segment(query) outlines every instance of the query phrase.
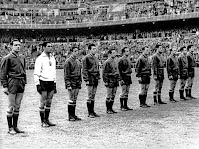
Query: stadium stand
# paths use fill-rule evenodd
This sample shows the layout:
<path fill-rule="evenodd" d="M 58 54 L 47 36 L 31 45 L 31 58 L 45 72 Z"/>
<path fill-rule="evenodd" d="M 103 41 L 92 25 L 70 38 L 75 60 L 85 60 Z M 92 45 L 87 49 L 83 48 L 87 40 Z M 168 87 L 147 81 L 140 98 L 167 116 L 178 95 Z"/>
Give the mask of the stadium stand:
<path fill-rule="evenodd" d="M 187 26 L 185 19 L 190 18 L 199 18 L 199 2 L 196 0 L 178 0 L 174 1 L 170 0 L 126 0 L 118 1 L 114 0 L 110 1 L 80 0 L 9 0 L 0 0 L 0 21 L 1 33 L 0 38 L 1 42 L 0 49 L 0 59 L 9 52 L 9 43 L 12 38 L 17 38 L 21 40 L 23 44 L 22 49 L 23 49 L 22 53 L 27 57 L 27 64 L 29 69 L 33 68 L 35 59 L 36 56 L 31 52 L 34 45 L 39 49 L 38 42 L 48 40 L 54 43 L 53 46 L 58 68 L 62 68 L 64 62 L 68 55 L 69 48 L 74 44 L 84 51 L 86 51 L 86 45 L 91 42 L 95 42 L 99 47 L 99 58 L 103 61 L 107 49 L 113 46 L 117 48 L 119 53 L 122 47 L 127 46 L 131 48 L 131 59 L 134 63 L 141 52 L 140 49 L 144 46 L 148 46 L 152 49 L 157 42 L 161 42 L 164 46 L 165 50 L 165 59 L 169 53 L 169 48 L 171 48 L 172 44 L 177 44 L 178 46 L 187 45 L 190 43 L 197 45 L 198 43 L 198 27 L 193 25 Z M 170 21 L 170 27 L 166 27 L 157 23 L 159 21 L 167 21 L 171 19 L 172 20 L 182 20 L 181 26 L 174 27 Z M 82 29 L 73 31 L 70 27 L 73 28 L 76 24 L 83 24 Z M 127 27 L 126 23 L 129 19 L 130 24 L 139 24 L 134 26 Z M 199 61 L 198 57 L 198 47 L 195 52 L 195 57 L 197 61 Z M 91 28 L 94 23 L 101 29 Z M 146 27 L 150 21 L 152 29 Z M 119 28 L 113 26 L 118 25 L 118 24 L 123 26 Z M 46 27 L 51 30 L 45 30 L 45 25 L 50 25 Z M 63 29 L 59 29 L 60 25 L 63 25 Z M 111 29 L 107 27 L 113 25 Z M 103 24 L 107 26 L 103 28 Z M 107 25 L 107 22 L 112 23 Z"/>

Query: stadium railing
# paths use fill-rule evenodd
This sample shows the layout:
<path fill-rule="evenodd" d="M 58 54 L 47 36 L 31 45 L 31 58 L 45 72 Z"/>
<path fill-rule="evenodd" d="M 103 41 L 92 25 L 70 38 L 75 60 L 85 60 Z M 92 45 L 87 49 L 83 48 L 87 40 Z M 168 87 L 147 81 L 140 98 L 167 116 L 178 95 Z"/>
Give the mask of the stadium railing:
<path fill-rule="evenodd" d="M 81 23 L 71 23 L 69 22 L 65 24 L 0 24 L 0 28 L 5 29 L 54 29 L 77 28 L 89 27 L 104 26 L 118 25 L 133 24 L 137 23 L 154 22 L 163 21 L 176 20 L 180 20 L 194 18 L 198 18 L 199 16 L 199 12 L 190 12 L 192 13 L 187 13 L 171 15 L 165 15 L 149 17 L 130 18 L 129 19 L 117 20 L 100 21 Z"/>

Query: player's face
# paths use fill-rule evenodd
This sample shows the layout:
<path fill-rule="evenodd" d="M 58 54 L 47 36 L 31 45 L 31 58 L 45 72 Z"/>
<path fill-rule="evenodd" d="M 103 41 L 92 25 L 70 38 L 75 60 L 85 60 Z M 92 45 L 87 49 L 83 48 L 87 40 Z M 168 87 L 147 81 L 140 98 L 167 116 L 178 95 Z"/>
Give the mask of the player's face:
<path fill-rule="evenodd" d="M 49 42 L 46 46 L 45 51 L 48 53 L 52 53 L 53 51 L 51 42 L 50 44 Z"/>
<path fill-rule="evenodd" d="M 21 43 L 18 41 L 14 41 L 12 46 L 12 50 L 15 52 L 19 52 L 20 51 Z"/>
<path fill-rule="evenodd" d="M 76 49 L 73 49 L 73 54 L 74 56 L 78 56 L 79 52 L 78 48 L 74 48 Z"/>

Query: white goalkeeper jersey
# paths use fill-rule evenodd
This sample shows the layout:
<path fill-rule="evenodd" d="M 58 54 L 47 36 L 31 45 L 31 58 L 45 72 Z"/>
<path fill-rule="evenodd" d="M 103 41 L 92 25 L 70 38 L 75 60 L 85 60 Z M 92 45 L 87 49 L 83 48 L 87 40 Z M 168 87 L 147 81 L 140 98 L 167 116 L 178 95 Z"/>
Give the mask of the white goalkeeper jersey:
<path fill-rule="evenodd" d="M 55 58 L 51 53 L 49 58 L 44 51 L 43 53 L 42 51 L 42 54 L 36 59 L 34 71 L 34 79 L 35 85 L 39 85 L 40 84 L 39 80 L 46 81 L 52 81 L 56 82 L 56 63 Z"/>

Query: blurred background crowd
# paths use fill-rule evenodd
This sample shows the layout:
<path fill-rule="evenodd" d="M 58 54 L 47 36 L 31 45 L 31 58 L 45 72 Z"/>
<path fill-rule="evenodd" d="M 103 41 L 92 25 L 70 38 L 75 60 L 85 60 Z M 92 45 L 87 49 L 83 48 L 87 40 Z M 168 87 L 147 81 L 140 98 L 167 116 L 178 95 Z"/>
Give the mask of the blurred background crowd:
<path fill-rule="evenodd" d="M 137 0 L 135 3 L 135 0 L 130 3 L 125 2 L 125 0 L 121 1 L 108 1 L 103 3 L 99 1 L 83 0 L 0 0 L 1 8 L 5 8 L 0 11 L 0 23 L 3 24 L 63 24 L 84 23 L 88 23 L 106 21 L 114 21 L 130 19 L 134 18 L 158 16 L 169 15 L 177 15 L 185 13 L 198 12 L 199 10 L 199 1 L 195 0 Z M 8 7 L 10 9 L 4 9 Z"/>
<path fill-rule="evenodd" d="M 29 25 L 50 24 L 48 25 L 54 24 L 61 25 L 68 24 L 87 23 L 89 28 L 89 23 L 95 22 L 122 21 L 134 18 L 149 18 L 159 16 L 167 16 L 188 14 L 197 13 L 199 12 L 199 0 L 116 0 L 105 1 L 89 0 L 0 0 L 0 25 L 25 24 Z M 147 46 L 151 47 L 151 56 L 154 52 L 154 46 L 158 43 L 162 43 L 164 49 L 164 58 L 166 59 L 172 46 L 176 44 L 179 48 L 182 46 L 186 46 L 190 44 L 194 44 L 196 48 L 194 53 L 196 61 L 199 62 L 198 48 L 199 38 L 198 26 L 188 25 L 177 27 L 156 27 L 152 29 L 148 29 L 147 24 L 131 30 L 119 31 L 115 28 L 110 32 L 91 33 L 73 34 L 64 34 L 65 30 L 60 31 L 60 33 L 37 33 L 34 29 L 31 34 L 25 31 L 16 33 L 8 29 L 1 32 L 0 39 L 0 59 L 7 54 L 10 50 L 9 42 L 14 38 L 20 39 L 22 43 L 22 54 L 26 56 L 28 69 L 32 69 L 33 68 L 36 55 L 34 51 L 36 48 L 36 53 L 41 53 L 41 48 L 38 44 L 42 41 L 49 41 L 53 43 L 54 54 L 55 56 L 58 68 L 62 68 L 65 61 L 69 55 L 69 51 L 72 46 L 78 46 L 80 50 L 80 60 L 87 52 L 87 45 L 90 43 L 95 43 L 98 47 L 99 51 L 98 56 L 102 65 L 107 56 L 106 51 L 110 48 L 115 48 L 118 52 L 118 56 L 120 56 L 120 50 L 125 46 L 129 47 L 131 52 L 130 58 L 133 64 L 142 52 L 142 47 Z"/>

